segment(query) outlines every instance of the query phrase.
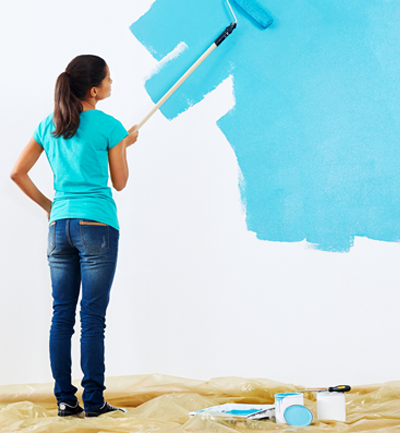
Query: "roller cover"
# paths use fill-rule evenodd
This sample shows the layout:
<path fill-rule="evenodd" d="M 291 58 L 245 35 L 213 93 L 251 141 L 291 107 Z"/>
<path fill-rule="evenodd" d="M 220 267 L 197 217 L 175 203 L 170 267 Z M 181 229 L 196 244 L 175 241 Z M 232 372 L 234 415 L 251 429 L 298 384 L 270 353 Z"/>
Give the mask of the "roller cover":
<path fill-rule="evenodd" d="M 272 24 L 273 20 L 266 10 L 254 0 L 233 0 L 239 6 L 252 18 L 262 27 L 265 28 L 269 27 Z"/>

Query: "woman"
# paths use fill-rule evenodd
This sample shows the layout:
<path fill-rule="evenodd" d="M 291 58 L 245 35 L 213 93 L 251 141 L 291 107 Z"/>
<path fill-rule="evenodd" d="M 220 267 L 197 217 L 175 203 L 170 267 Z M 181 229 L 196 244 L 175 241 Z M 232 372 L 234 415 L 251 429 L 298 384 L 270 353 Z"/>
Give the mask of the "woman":
<path fill-rule="evenodd" d="M 20 189 L 46 211 L 49 220 L 48 249 L 47 253 L 51 276 L 53 303 L 53 314 L 50 332 L 50 364 L 55 383 L 54 392 L 57 399 L 59 416 L 78 416 L 95 417 L 104 413 L 123 409 L 112 407 L 103 398 L 105 368 L 104 359 L 104 335 L 106 310 L 117 261 L 119 234 L 117 211 L 111 190 L 107 185 L 109 168 L 113 187 L 119 192 L 126 186 L 129 173 L 125 149 L 137 141 L 138 133 L 134 131 L 136 125 L 128 132 L 117 119 L 95 108 L 97 102 L 110 96 L 111 84 L 110 72 L 105 60 L 93 55 L 81 55 L 72 60 L 56 80 L 54 111 L 41 122 L 15 164 L 10 176 Z M 74 331 L 75 311 L 82 282 L 81 321 L 81 365 L 83 373 L 82 385 L 84 389 L 82 397 L 84 410 L 79 404 L 75 394 L 78 389 L 71 384 L 71 338 Z M 43 195 L 28 176 L 29 171 L 37 161 L 44 149 L 54 175 L 54 187 L 55 193 L 53 202 Z"/>

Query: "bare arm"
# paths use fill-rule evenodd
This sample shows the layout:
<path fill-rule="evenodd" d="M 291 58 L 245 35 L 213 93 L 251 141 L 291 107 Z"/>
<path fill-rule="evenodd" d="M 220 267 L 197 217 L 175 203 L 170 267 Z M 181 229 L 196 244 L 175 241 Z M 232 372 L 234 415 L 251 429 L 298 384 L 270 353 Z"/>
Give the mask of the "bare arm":
<path fill-rule="evenodd" d="M 128 180 L 129 175 L 129 171 L 126 154 L 126 149 L 131 145 L 136 142 L 138 136 L 138 132 L 131 132 L 134 128 L 134 127 L 129 130 L 130 134 L 126 137 L 117 145 L 108 151 L 109 157 L 109 163 L 111 179 L 113 185 L 116 190 L 120 191 L 125 188 Z"/>
<path fill-rule="evenodd" d="M 16 162 L 12 170 L 10 177 L 29 198 L 30 198 L 47 212 L 49 219 L 52 205 L 52 201 L 50 200 L 42 194 L 33 182 L 28 175 L 28 173 L 38 160 L 43 151 L 43 149 L 32 137 L 27 145 L 23 150 Z"/>

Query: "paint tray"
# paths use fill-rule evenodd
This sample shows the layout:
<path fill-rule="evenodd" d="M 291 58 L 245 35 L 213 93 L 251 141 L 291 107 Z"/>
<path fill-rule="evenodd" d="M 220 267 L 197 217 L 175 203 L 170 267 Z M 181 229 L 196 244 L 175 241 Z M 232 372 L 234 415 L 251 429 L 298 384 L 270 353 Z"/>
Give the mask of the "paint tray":
<path fill-rule="evenodd" d="M 261 419 L 268 419 L 275 418 L 275 405 L 240 404 L 228 403 L 226 404 L 212 407 L 188 413 L 191 417 L 197 414 L 207 412 L 212 413 L 217 413 L 222 416 L 226 415 L 228 417 L 234 416 L 244 418 L 256 420 Z"/>

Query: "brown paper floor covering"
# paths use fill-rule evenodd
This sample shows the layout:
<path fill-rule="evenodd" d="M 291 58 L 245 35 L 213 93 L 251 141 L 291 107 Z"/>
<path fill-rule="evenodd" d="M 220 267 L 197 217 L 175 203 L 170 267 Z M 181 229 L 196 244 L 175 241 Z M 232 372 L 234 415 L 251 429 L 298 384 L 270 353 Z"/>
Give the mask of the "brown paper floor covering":
<path fill-rule="evenodd" d="M 128 408 L 126 415 L 120 411 L 89 419 L 61 418 L 57 416 L 57 406 L 52 391 L 52 384 L 16 385 L 0 386 L 0 432 L 49 433 L 112 433 L 150 432 L 177 433 L 205 432 L 224 433 L 262 431 L 311 432 L 355 432 L 400 433 L 400 380 L 382 384 L 353 387 L 352 391 L 346 394 L 346 404 L 347 422 L 323 422 L 316 420 L 316 398 L 314 393 L 305 393 L 304 405 L 310 409 L 315 417 L 313 423 L 307 427 L 293 427 L 286 425 L 278 425 L 272 421 L 256 421 L 242 420 L 235 417 L 228 418 L 207 414 L 200 415 L 190 418 L 189 412 L 225 403 L 266 404 L 273 404 L 275 393 L 294 392 L 307 388 L 305 386 L 280 383 L 260 378 L 220 377 L 205 381 L 158 374 L 107 378 L 105 398 L 111 405 Z M 77 395 L 81 402 L 81 389 Z"/>

